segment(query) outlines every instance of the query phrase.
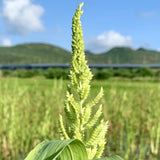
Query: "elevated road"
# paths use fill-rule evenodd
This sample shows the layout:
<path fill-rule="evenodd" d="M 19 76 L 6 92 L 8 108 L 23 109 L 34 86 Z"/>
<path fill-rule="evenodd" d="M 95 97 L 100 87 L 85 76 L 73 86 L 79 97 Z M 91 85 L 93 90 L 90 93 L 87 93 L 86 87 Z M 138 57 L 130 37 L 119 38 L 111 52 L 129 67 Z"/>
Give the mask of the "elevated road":
<path fill-rule="evenodd" d="M 66 68 L 70 68 L 71 65 L 69 64 L 14 64 L 12 65 L 0 65 L 0 68 L 1 70 L 6 69 L 10 70 L 23 69 L 41 69 L 56 68 L 60 68 L 64 69 Z M 91 68 L 100 69 L 108 68 L 117 69 L 121 68 L 126 69 L 132 69 L 144 67 L 147 67 L 155 69 L 158 68 L 156 69 L 160 68 L 160 64 L 89 64 L 90 69 Z"/>

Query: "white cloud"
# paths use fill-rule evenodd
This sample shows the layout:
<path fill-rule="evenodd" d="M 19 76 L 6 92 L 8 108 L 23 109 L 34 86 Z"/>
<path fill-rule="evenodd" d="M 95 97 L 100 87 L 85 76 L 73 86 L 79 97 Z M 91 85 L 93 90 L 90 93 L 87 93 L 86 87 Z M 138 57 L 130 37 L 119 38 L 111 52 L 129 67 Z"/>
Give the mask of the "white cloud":
<path fill-rule="evenodd" d="M 40 19 L 44 12 L 44 10 L 40 5 L 36 5 L 32 4 L 31 0 L 3 0 L 3 5 L 2 12 L 1 14 L 4 19 L 6 23 L 6 27 L 9 33 L 24 35 L 26 34 L 30 31 L 36 32 L 41 31 L 44 29 L 43 25 Z"/>
<path fill-rule="evenodd" d="M 124 36 L 119 33 L 112 30 L 111 31 L 105 32 L 101 34 L 96 37 L 89 38 L 85 41 L 86 43 L 85 42 L 86 46 L 86 50 L 87 49 L 95 53 L 99 53 L 107 51 L 112 48 L 114 47 L 121 46 L 132 46 L 132 37 L 130 36 Z"/>
<path fill-rule="evenodd" d="M 10 39 L 5 38 L 5 39 L 2 40 L 2 46 L 11 46 L 12 44 Z"/>
<path fill-rule="evenodd" d="M 140 17 L 145 18 L 151 18 L 156 16 L 156 12 L 144 12 L 140 14 Z"/>
<path fill-rule="evenodd" d="M 158 48 L 157 51 L 160 52 L 160 48 Z"/>

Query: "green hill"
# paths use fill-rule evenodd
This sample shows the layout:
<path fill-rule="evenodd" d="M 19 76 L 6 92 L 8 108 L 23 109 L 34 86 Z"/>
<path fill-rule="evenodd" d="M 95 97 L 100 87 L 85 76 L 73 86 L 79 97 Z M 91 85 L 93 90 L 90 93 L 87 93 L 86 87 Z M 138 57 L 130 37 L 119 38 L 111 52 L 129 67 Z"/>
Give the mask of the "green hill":
<path fill-rule="evenodd" d="M 24 44 L 18 45 L 11 47 L 0 47 L 0 64 L 20 64 L 39 63 L 70 63 L 71 57 L 71 53 L 68 51 L 56 46 L 47 44 L 39 43 L 27 43 L 29 44 Z M 88 63 L 93 64 L 99 63 L 100 64 L 104 63 L 107 64 L 149 64 L 160 63 L 160 52 L 155 51 L 151 50 L 148 50 L 141 48 L 134 50 L 130 48 L 124 47 L 117 47 L 112 49 L 105 53 L 99 54 L 94 54 L 90 51 L 86 51 L 86 57 L 88 61 Z"/>
<path fill-rule="evenodd" d="M 30 43 L 28 44 L 24 44 L 18 45 L 11 47 L 0 47 L 0 64 L 21 64 L 38 63 L 65 63 L 70 62 L 71 57 L 71 53 L 59 47 L 47 44 L 35 43 Z"/>
<path fill-rule="evenodd" d="M 130 48 L 124 47 L 116 47 L 107 52 L 93 56 L 88 50 L 87 53 L 87 57 L 90 63 L 97 63 L 114 64 L 148 64 L 160 63 L 160 52 L 150 50 L 146 50 L 142 48 L 138 49 L 139 50 L 134 50 Z"/>

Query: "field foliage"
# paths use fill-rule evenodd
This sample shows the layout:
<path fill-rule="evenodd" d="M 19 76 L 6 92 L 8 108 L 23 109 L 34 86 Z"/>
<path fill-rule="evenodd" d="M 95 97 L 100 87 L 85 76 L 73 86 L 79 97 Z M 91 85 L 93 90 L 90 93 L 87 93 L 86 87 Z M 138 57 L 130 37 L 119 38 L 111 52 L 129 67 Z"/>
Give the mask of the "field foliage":
<path fill-rule="evenodd" d="M 58 79 L 48 80 L 44 78 L 18 79 L 16 78 L 0 78 L 0 127 L 1 125 L 0 134 L 0 159 L 6 160 L 10 160 L 14 159 L 19 160 L 23 159 L 26 155 L 35 145 L 44 140 L 54 140 L 59 139 L 57 121 L 57 117 L 59 113 L 64 114 L 63 110 L 67 80 Z M 160 85 L 155 82 L 115 81 L 100 81 L 93 80 L 92 85 L 90 99 L 96 95 L 99 86 L 103 86 L 104 90 L 104 96 L 102 101 L 101 101 L 104 107 L 104 116 L 106 120 L 109 120 L 110 129 L 106 140 L 107 144 L 105 150 L 105 154 L 108 155 L 117 154 L 121 156 L 126 160 L 152 160 L 157 160 L 160 156 L 159 148 L 160 122 L 160 94 L 159 96 L 160 89 Z"/>
<path fill-rule="evenodd" d="M 153 70 L 153 69 L 146 67 L 141 67 L 143 68 L 131 69 L 99 69 L 101 70 L 96 69 L 92 69 L 92 71 L 94 75 L 94 79 L 101 80 L 105 80 L 114 77 L 119 77 L 131 79 L 144 78 L 149 77 L 155 79 L 159 79 L 160 77 L 160 69 Z M 1 70 L 1 76 L 4 77 L 12 77 L 25 78 L 29 78 L 33 77 L 42 76 L 48 79 L 61 79 L 68 80 L 69 78 L 69 73 L 70 69 L 53 68 L 49 68 L 45 70 L 39 69 L 35 69 L 27 70 L 23 69 L 11 70 Z"/>

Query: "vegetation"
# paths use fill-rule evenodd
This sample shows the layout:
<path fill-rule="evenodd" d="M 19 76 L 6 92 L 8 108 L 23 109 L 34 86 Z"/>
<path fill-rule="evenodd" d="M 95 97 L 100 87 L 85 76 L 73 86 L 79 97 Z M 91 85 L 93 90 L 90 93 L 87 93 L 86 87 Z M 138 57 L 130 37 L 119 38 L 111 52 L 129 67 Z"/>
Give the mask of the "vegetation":
<path fill-rule="evenodd" d="M 81 8 L 83 6 L 83 2 L 76 11 L 75 15 L 72 22 L 72 49 L 73 55 L 71 64 L 72 68 L 70 74 L 71 83 L 68 87 L 66 95 L 65 110 L 65 116 L 68 123 L 64 127 L 63 120 L 64 119 L 60 114 L 59 122 L 61 137 L 63 139 L 77 139 L 81 140 L 84 144 L 87 150 L 88 155 L 88 159 L 95 159 L 100 158 L 104 150 L 104 146 L 106 142 L 105 137 L 106 133 L 108 129 L 108 122 L 106 122 L 100 118 L 102 115 L 102 105 L 99 106 L 93 117 L 92 111 L 94 106 L 99 102 L 103 95 L 103 90 L 102 88 L 96 97 L 90 102 L 85 103 L 90 93 L 90 82 L 93 76 L 89 68 L 85 59 L 84 47 L 83 34 L 80 19 L 82 13 Z"/>
<path fill-rule="evenodd" d="M 156 81 L 160 80 L 160 69 L 154 70 L 147 67 L 141 67 L 143 68 L 131 69 L 101 69 L 103 70 L 92 69 L 93 74 L 94 76 L 93 78 L 97 80 L 105 80 L 111 78 L 125 78 L 133 80 L 139 80 L 137 79 L 143 80 L 147 78 L 151 80 L 156 80 Z M 36 77 L 36 76 L 40 77 L 44 77 L 48 79 L 62 79 L 66 80 L 70 78 L 69 77 L 70 69 L 51 68 L 50 68 L 46 70 L 37 69 L 29 70 L 19 69 L 14 71 L 8 70 L 2 70 L 1 73 L 1 77 L 12 77 L 27 78 Z"/>
<path fill-rule="evenodd" d="M 7 160 L 22 160 L 35 145 L 44 140 L 54 140 L 59 139 L 57 120 L 57 116 L 60 111 L 63 116 L 64 114 L 63 105 L 67 88 L 68 81 L 60 79 L 58 80 L 55 79 L 51 80 L 37 77 L 37 78 L 22 79 L 12 78 L 1 78 L 0 81 L 0 124 L 1 128 L 0 133 L 0 159 Z M 105 151 L 104 155 L 110 155 L 117 154 L 121 156 L 126 160 L 156 160 L 160 158 L 159 141 L 160 123 L 160 95 L 159 97 L 160 88 L 159 83 L 155 82 L 139 81 L 139 82 L 127 80 L 112 80 L 102 81 L 98 80 L 91 82 L 91 91 L 89 97 L 90 100 L 95 97 L 100 86 L 102 86 L 104 90 L 104 95 L 101 102 L 104 107 L 103 113 L 104 113 L 105 120 L 109 120 L 109 129 L 106 140 L 107 144 L 105 147 Z M 92 112 L 96 112 L 97 104 Z"/>
<path fill-rule="evenodd" d="M 85 103 L 90 93 L 90 82 L 93 76 L 85 59 L 84 47 L 83 34 L 80 18 L 82 13 L 81 9 L 84 3 L 81 3 L 76 11 L 72 21 L 72 49 L 73 55 L 71 64 L 72 68 L 69 76 L 71 81 L 70 85 L 68 85 L 66 94 L 65 113 L 65 120 L 66 124 L 64 126 L 64 116 L 59 115 L 59 131 L 62 140 L 50 141 L 43 142 L 36 146 L 29 154 L 25 160 L 33 160 L 37 159 L 41 160 L 48 159 L 48 160 L 55 159 L 64 160 L 71 159 L 88 160 L 97 159 L 101 158 L 106 142 L 106 133 L 108 129 L 108 122 L 105 122 L 102 118 L 102 105 L 100 105 L 95 113 L 92 113 L 93 108 L 99 101 L 103 95 L 103 90 L 102 88 L 96 97 L 90 102 Z M 123 160 L 118 156 L 110 157 L 103 158 L 101 159 L 116 160 Z M 71 145 L 74 139 L 75 146 Z M 79 157 L 76 157 L 78 153 Z"/>
<path fill-rule="evenodd" d="M 0 47 L 0 64 L 21 64 L 40 63 L 70 63 L 72 54 L 68 51 L 56 46 L 47 44 L 37 43 L 29 43 L 27 44 L 22 44 L 11 47 Z M 94 54 L 90 51 L 86 51 L 86 60 L 87 58 L 89 64 L 97 64 L 95 63 L 104 64 L 134 64 L 153 64 L 160 63 L 160 52 L 155 51 L 151 50 L 140 49 L 134 50 L 130 48 L 124 47 L 116 47 L 107 52 L 98 54 Z"/>
<path fill-rule="evenodd" d="M 31 153 L 28 155 L 26 159 L 29 160 L 31 159 L 36 160 L 58 160 L 68 160 L 72 159 L 73 160 L 75 159 L 80 160 L 87 160 L 88 158 L 88 156 L 84 145 L 81 141 L 74 139 L 69 139 L 65 140 L 62 140 L 48 141 L 40 143 L 37 147 L 33 149 Z M 46 155 L 48 155 L 48 158 L 46 158 Z"/>
<path fill-rule="evenodd" d="M 83 34 L 81 27 L 80 17 L 83 12 L 81 11 L 82 3 L 76 11 L 75 15 L 72 22 L 72 30 L 73 34 L 72 39 L 72 51 L 73 51 L 70 75 L 69 75 L 71 82 L 67 87 L 66 96 L 65 110 L 59 117 L 58 127 L 55 125 L 55 132 L 57 129 L 60 131 L 62 140 L 45 141 L 38 144 L 27 156 L 24 160 L 50 160 L 54 159 L 65 160 L 70 159 L 89 160 L 93 159 L 96 160 L 122 160 L 122 158 L 118 156 L 108 156 L 105 158 L 101 158 L 105 147 L 106 141 L 105 137 L 108 130 L 108 122 L 102 118 L 102 105 L 98 106 L 96 110 L 95 106 L 101 99 L 103 95 L 103 90 L 102 88 L 96 97 L 90 101 L 90 82 L 93 76 L 89 68 L 85 59 L 84 49 Z M 0 141 L 2 145 L 1 150 L 2 153 L 0 158 L 4 159 L 8 158 L 11 159 L 14 157 L 17 159 L 21 159 L 25 154 L 22 149 L 28 147 L 32 141 L 31 138 L 28 142 L 28 134 L 31 134 L 31 129 L 30 125 L 34 124 L 35 119 L 30 114 L 31 112 L 26 111 L 30 115 L 26 117 L 21 114 L 14 105 L 21 102 L 19 98 L 24 93 L 25 89 L 22 91 L 20 90 L 18 97 L 14 102 L 13 96 L 10 98 L 6 97 L 2 98 L 2 110 L 0 114 L 2 114 L 2 119 L 1 123 L 2 129 L 0 133 L 1 137 Z M 133 119 L 127 116 L 131 112 L 125 108 L 124 113 L 118 106 L 118 114 L 114 111 L 115 115 L 114 120 L 116 119 L 116 125 L 122 121 L 122 125 L 118 125 L 124 129 L 118 138 L 122 136 L 124 141 L 119 145 L 116 141 L 115 149 L 118 145 L 118 151 L 122 149 L 119 146 L 125 151 L 124 157 L 127 159 L 136 158 L 142 159 L 149 158 L 145 155 L 149 150 L 139 150 L 140 146 L 136 147 L 133 142 L 136 137 L 135 144 L 140 143 L 144 148 L 144 141 L 139 139 L 139 135 L 144 134 L 143 126 L 141 126 L 144 120 L 146 123 L 147 128 L 150 134 L 150 139 L 149 143 L 150 151 L 154 156 L 155 159 L 159 157 L 160 132 L 159 117 L 157 117 L 157 113 L 150 116 L 156 117 L 157 123 L 148 121 L 145 119 L 153 117 L 142 116 L 138 122 L 141 123 L 134 123 Z M 42 124 L 46 127 L 38 129 L 39 123 L 41 119 L 36 117 L 38 124 L 37 128 L 39 132 L 46 133 L 49 138 L 50 134 L 50 116 L 51 110 L 44 110 L 45 112 L 41 112 L 44 120 Z M 143 72 L 135 72 L 144 76 L 148 75 L 153 76 L 154 74 L 147 68 L 143 68 Z M 124 105 L 128 96 L 125 91 L 120 102 Z M 130 130 L 132 124 L 135 128 L 133 133 L 127 134 Z M 21 123 L 25 118 L 29 119 L 29 123 Z M 22 77 L 26 76 L 25 70 L 21 70 Z M 136 114 L 136 122 L 140 115 L 140 110 L 138 110 L 138 117 Z M 34 94 L 39 93 L 40 89 L 34 90 Z M 4 85 L 4 89 L 0 90 L 3 92 L 9 85 Z M 26 96 L 24 103 L 28 105 L 30 99 L 26 102 Z M 13 85 L 14 90 L 18 89 L 17 85 Z M 24 133 L 26 127 L 30 131 L 28 132 Z M 35 74 L 30 71 L 29 75 L 33 76 Z M 136 155 L 134 151 L 143 153 Z M 25 140 L 24 146 L 20 140 L 23 140 Z M 39 136 L 36 132 L 34 139 Z M 6 111 L 6 106 L 8 105 L 9 110 Z M 140 128 L 141 130 L 137 132 L 136 128 Z M 34 108 L 32 106 L 31 110 L 34 112 Z M 146 136 L 144 135 L 145 143 L 146 141 Z M 114 145 L 114 140 L 110 142 Z M 114 98 L 114 89 L 112 95 Z M 147 110 L 147 113 L 153 111 Z M 8 71 L 5 75 L 9 75 Z M 124 75 L 128 75 L 127 71 Z M 120 115 L 120 119 L 116 118 Z M 17 125 L 19 121 L 21 125 Z M 134 115 L 130 114 L 132 118 Z M 112 132 L 114 133 L 117 128 Z M 23 139 L 26 135 L 27 138 Z M 33 133 L 35 133 L 35 127 Z M 17 143 L 18 140 L 21 143 Z M 55 75 L 51 73 L 50 75 Z M 37 107 L 37 100 L 36 105 Z"/>

